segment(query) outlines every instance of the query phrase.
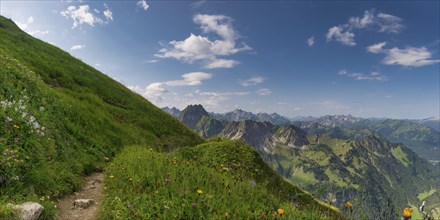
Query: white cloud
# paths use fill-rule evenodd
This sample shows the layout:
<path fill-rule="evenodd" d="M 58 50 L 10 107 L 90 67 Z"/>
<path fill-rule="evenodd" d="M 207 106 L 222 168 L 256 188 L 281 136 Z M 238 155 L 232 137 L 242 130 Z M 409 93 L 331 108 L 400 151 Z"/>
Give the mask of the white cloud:
<path fill-rule="evenodd" d="M 427 65 L 435 64 L 440 62 L 440 60 L 435 60 L 431 59 L 433 54 L 424 47 L 416 48 L 418 47 L 408 47 L 404 49 L 400 49 L 396 47 L 390 49 L 386 49 L 382 48 L 386 45 L 386 42 L 381 42 L 367 47 L 367 51 L 377 54 L 379 53 L 383 53 L 386 55 L 382 62 L 388 65 L 400 65 L 406 67 L 419 67 Z"/>
<path fill-rule="evenodd" d="M 230 97 L 243 96 L 245 96 L 251 94 L 250 92 L 225 92 L 221 93 L 213 92 L 204 92 L 196 91 L 196 95 L 200 96 L 191 100 L 188 101 L 191 103 L 200 103 L 204 106 L 211 108 L 219 106 L 219 104 L 225 101 L 230 99 Z"/>
<path fill-rule="evenodd" d="M 212 78 L 212 74 L 211 73 L 197 72 L 190 72 L 192 73 L 187 73 L 182 75 L 182 78 L 184 79 L 178 80 L 168 81 L 163 83 L 164 85 L 171 86 L 197 86 L 202 84 L 202 81 L 207 80 Z"/>
<path fill-rule="evenodd" d="M 199 8 L 207 2 L 206 0 L 199 0 L 201 1 L 196 1 L 192 3 L 191 2 L 191 7 L 195 9 Z"/>
<path fill-rule="evenodd" d="M 265 78 L 260 76 L 254 76 L 256 77 L 252 77 L 248 79 L 241 81 L 240 84 L 245 87 L 254 86 L 260 84 L 265 81 Z"/>
<path fill-rule="evenodd" d="M 366 11 L 365 10 L 364 15 L 362 18 L 358 17 L 351 17 L 349 20 L 349 24 L 353 26 L 353 27 L 360 28 L 364 28 L 374 23 L 375 17 L 374 13 L 371 11 Z"/>
<path fill-rule="evenodd" d="M 407 67 L 419 67 L 436 63 L 440 62 L 440 60 L 431 60 L 432 54 L 424 47 L 418 48 L 412 47 L 408 47 L 404 49 L 400 49 L 395 47 L 386 51 L 387 55 L 382 62 L 389 65 L 395 64 L 396 65 L 401 65 Z"/>
<path fill-rule="evenodd" d="M 107 20 L 107 21 L 112 20 L 113 20 L 113 15 L 111 10 L 106 6 L 106 9 L 103 13 Z"/>
<path fill-rule="evenodd" d="M 406 27 L 402 24 L 400 23 L 404 20 L 396 16 L 383 13 L 379 13 L 377 16 L 379 28 L 379 32 L 396 33 L 398 33 Z"/>
<path fill-rule="evenodd" d="M 221 59 L 219 56 L 227 56 L 252 49 L 244 43 L 238 48 L 235 41 L 239 38 L 239 36 L 232 26 L 232 18 L 222 15 L 212 15 L 198 14 L 193 17 L 193 22 L 199 25 L 204 33 L 213 33 L 220 36 L 221 40 L 214 40 L 212 41 L 207 37 L 191 33 L 189 37 L 181 41 L 174 40 L 168 43 L 168 45 L 160 44 L 165 47 L 161 49 L 154 56 L 161 58 L 173 58 L 188 63 L 201 60 L 206 62 L 205 68 L 211 69 L 216 68 L 231 68 L 240 63 L 234 60 Z"/>
<path fill-rule="evenodd" d="M 126 86 L 131 90 L 141 95 L 153 103 L 157 105 L 164 101 L 164 94 L 169 93 L 168 87 L 187 86 L 196 86 L 201 85 L 203 81 L 213 78 L 211 73 L 197 72 L 191 72 L 182 75 L 182 79 L 178 80 L 174 80 L 163 82 L 158 82 L 152 83 L 145 88 L 138 86 Z"/>
<path fill-rule="evenodd" d="M 69 49 L 72 50 L 78 50 L 82 49 L 86 47 L 85 45 L 74 45 Z"/>
<path fill-rule="evenodd" d="M 307 43 L 309 46 L 309 47 L 313 46 L 315 42 L 314 41 L 314 37 L 313 36 L 309 38 L 308 37 Z"/>
<path fill-rule="evenodd" d="M 334 26 L 329 29 L 326 36 L 327 40 L 327 41 L 331 41 L 333 39 L 345 45 L 350 46 L 355 46 L 356 44 L 354 41 L 355 34 L 351 32 L 348 30 L 344 31 L 344 27 L 340 25 L 341 26 Z"/>
<path fill-rule="evenodd" d="M 347 71 L 343 70 L 341 70 L 338 74 L 342 76 L 353 78 L 356 80 L 360 80 L 379 81 L 386 81 L 389 79 L 384 75 L 383 75 L 378 72 L 371 72 L 370 74 L 358 73 L 348 73 Z"/>
<path fill-rule="evenodd" d="M 363 29 L 375 31 L 379 32 L 394 33 L 398 33 L 402 31 L 405 27 L 402 23 L 404 20 L 396 16 L 384 13 L 375 14 L 374 10 L 365 10 L 363 17 L 350 17 L 347 24 L 340 25 L 331 27 L 328 31 L 326 35 L 327 37 L 327 41 L 335 40 L 343 44 L 348 46 L 352 46 L 356 45 L 354 38 L 355 36 L 354 31 L 357 29 Z"/>
<path fill-rule="evenodd" d="M 103 20 L 92 13 L 88 10 L 90 9 L 88 5 L 81 5 L 77 8 L 76 6 L 70 6 L 65 10 L 60 12 L 61 15 L 67 19 L 69 19 L 69 18 L 73 20 L 73 24 L 72 29 L 76 28 L 78 26 L 83 24 L 87 24 L 93 27 L 96 24 L 104 24 Z M 110 10 L 108 14 L 108 11 L 106 16 L 108 20 L 108 16 L 112 16 Z"/>
<path fill-rule="evenodd" d="M 152 60 L 147 60 L 144 62 L 149 63 L 156 63 L 160 60 L 154 59 L 150 59 Z"/>
<path fill-rule="evenodd" d="M 28 17 L 25 23 L 23 23 L 16 21 L 15 22 L 20 29 L 24 31 L 27 31 L 29 27 L 29 25 L 33 23 L 34 21 L 34 20 L 33 16 L 29 16 L 31 17 Z"/>
<path fill-rule="evenodd" d="M 271 94 L 272 92 L 271 90 L 266 88 L 264 88 L 257 90 L 257 91 L 256 93 L 261 96 L 267 96 Z"/>
<path fill-rule="evenodd" d="M 372 45 L 367 47 L 367 51 L 373 53 L 378 54 L 376 53 L 381 53 L 385 50 L 383 48 L 386 44 L 386 42 L 380 42 L 376 44 L 374 44 Z"/>
<path fill-rule="evenodd" d="M 237 65 L 239 64 L 239 62 L 234 60 L 220 59 L 212 59 L 214 60 L 206 65 L 205 64 L 205 68 L 209 69 L 222 68 L 232 68 Z"/>
<path fill-rule="evenodd" d="M 51 33 L 51 31 L 47 30 L 30 30 L 30 26 L 34 21 L 34 20 L 33 16 L 29 16 L 26 20 L 25 24 L 17 21 L 14 21 L 20 29 L 24 31 L 33 36 L 40 36 L 45 35 Z"/>
<path fill-rule="evenodd" d="M 140 0 L 137 2 L 137 6 L 141 8 L 146 11 L 149 7 L 149 6 L 145 0 Z"/>
<path fill-rule="evenodd" d="M 97 9 L 94 9 L 95 12 L 99 14 L 101 12 Z"/>

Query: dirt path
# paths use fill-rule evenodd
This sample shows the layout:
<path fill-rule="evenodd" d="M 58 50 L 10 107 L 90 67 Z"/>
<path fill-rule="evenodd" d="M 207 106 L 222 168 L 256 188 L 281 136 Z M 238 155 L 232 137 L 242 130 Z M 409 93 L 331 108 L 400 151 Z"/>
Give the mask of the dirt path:
<path fill-rule="evenodd" d="M 60 200 L 58 204 L 59 212 L 55 219 L 60 220 L 93 220 L 97 219 L 100 205 L 102 200 L 102 188 L 104 177 L 104 173 L 93 173 L 85 178 L 85 184 L 81 190 Z M 74 207 L 74 201 L 78 199 L 91 199 L 95 202 L 90 207 L 84 208 Z"/>

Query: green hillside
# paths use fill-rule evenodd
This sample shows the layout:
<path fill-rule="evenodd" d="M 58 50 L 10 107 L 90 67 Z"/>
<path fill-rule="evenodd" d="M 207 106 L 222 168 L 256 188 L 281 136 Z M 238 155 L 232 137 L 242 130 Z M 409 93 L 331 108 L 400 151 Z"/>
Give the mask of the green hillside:
<path fill-rule="evenodd" d="M 239 219 L 272 219 L 282 217 L 288 219 L 343 219 L 342 215 L 335 209 L 314 200 L 312 196 L 287 182 L 274 172 L 260 157 L 256 150 L 239 141 L 216 140 L 169 154 L 162 154 L 144 147 L 132 146 L 125 149 L 122 153 L 118 155 L 108 169 L 106 183 L 108 187 L 103 211 L 101 215 L 101 219 Z M 283 215 L 279 214 L 279 208 L 284 211 Z"/>
<path fill-rule="evenodd" d="M 40 202 L 45 208 L 42 219 L 51 218 L 56 214 L 56 203 L 57 199 L 80 188 L 82 176 L 97 171 L 107 171 L 107 176 L 102 219 L 125 217 L 135 219 L 140 217 L 181 218 L 228 218 L 228 215 L 249 218 L 272 218 L 277 209 L 284 208 L 287 216 L 315 216 L 319 218 L 341 218 L 339 212 L 317 202 L 305 193 L 285 181 L 270 170 L 252 148 L 240 143 L 224 141 L 208 143 L 177 120 L 154 106 L 142 97 L 130 91 L 122 85 L 58 48 L 27 35 L 10 20 L 0 16 L 0 215 L 0 219 L 9 218 L 10 212 L 5 204 L 32 201 Z M 242 169 L 232 169 L 219 173 L 219 166 L 232 164 L 236 158 L 243 158 L 246 166 Z M 179 180 L 179 185 L 167 190 L 160 181 L 169 172 L 170 180 Z M 201 194 L 194 194 L 194 187 L 200 187 L 206 199 L 200 202 Z M 194 202 L 201 208 L 188 211 L 184 207 Z M 292 200 L 285 197 L 286 192 L 298 199 Z M 168 162 L 174 157 L 179 166 Z M 217 153 L 227 151 L 225 156 Z M 229 188 L 223 188 L 227 182 Z M 153 203 L 160 206 L 148 206 Z M 231 202 L 238 205 L 231 207 Z"/>
<path fill-rule="evenodd" d="M 56 197 L 74 190 L 80 186 L 79 176 L 103 168 L 106 157 L 111 158 L 125 146 L 133 144 L 154 146 L 158 151 L 170 151 L 181 147 L 194 145 L 204 142 L 201 138 L 173 118 L 164 113 L 140 96 L 133 93 L 122 85 L 59 49 L 51 45 L 35 39 L 21 31 L 14 23 L 4 17 L 0 17 L 0 133 L 0 177 L 0 198 L 5 202 L 29 199 L 24 197 L 40 198 L 41 196 Z"/>

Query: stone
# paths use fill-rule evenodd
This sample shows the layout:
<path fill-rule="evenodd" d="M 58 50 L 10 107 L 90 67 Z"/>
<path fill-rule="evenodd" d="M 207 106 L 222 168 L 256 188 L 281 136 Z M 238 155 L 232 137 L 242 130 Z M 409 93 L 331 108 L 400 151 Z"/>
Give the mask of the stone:
<path fill-rule="evenodd" d="M 95 204 L 95 201 L 92 199 L 78 199 L 74 201 L 73 207 L 76 208 L 86 209 Z"/>
<path fill-rule="evenodd" d="M 19 220 L 37 220 L 40 216 L 44 210 L 44 207 L 38 203 L 32 202 L 25 202 L 25 203 L 18 205 L 13 206 L 13 208 L 12 208 L 16 214 Z"/>

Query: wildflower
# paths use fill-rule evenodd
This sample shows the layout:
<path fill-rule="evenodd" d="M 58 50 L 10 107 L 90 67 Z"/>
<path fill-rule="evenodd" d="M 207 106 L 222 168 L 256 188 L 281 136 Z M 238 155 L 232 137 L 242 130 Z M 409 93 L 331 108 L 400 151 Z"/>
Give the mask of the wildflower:
<path fill-rule="evenodd" d="M 352 208 L 353 205 L 352 204 L 350 201 L 346 201 L 345 203 L 345 207 L 350 208 Z"/>
<path fill-rule="evenodd" d="M 194 202 L 190 205 L 194 208 L 198 207 L 196 206 L 198 205 Z"/>
<path fill-rule="evenodd" d="M 203 194 L 203 191 L 200 189 L 198 189 L 197 192 L 199 194 Z"/>
<path fill-rule="evenodd" d="M 284 210 L 280 208 L 277 210 L 277 212 L 279 215 L 283 215 L 284 214 Z"/>
<path fill-rule="evenodd" d="M 112 175 L 110 175 L 109 178 L 112 179 L 115 177 Z"/>
<path fill-rule="evenodd" d="M 412 209 L 407 207 L 403 209 L 403 215 L 404 219 L 410 219 L 412 216 Z"/>
<path fill-rule="evenodd" d="M 13 127 L 18 129 L 20 127 L 18 125 L 14 124 Z"/>

